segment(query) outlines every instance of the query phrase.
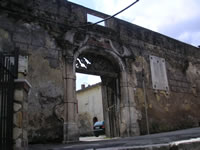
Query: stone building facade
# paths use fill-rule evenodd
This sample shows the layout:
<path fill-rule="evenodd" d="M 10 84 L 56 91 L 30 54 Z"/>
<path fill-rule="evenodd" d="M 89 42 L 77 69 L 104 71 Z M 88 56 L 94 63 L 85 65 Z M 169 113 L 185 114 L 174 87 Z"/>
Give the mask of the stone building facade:
<path fill-rule="evenodd" d="M 31 94 L 29 95 L 28 112 L 29 120 L 28 131 L 29 142 L 65 141 L 63 142 L 77 141 L 79 136 L 78 125 L 77 102 L 75 91 L 76 72 L 97 75 L 101 76 L 103 98 L 106 102 L 103 108 L 110 108 L 105 115 L 106 126 L 108 127 L 110 136 L 132 136 L 142 134 L 146 134 L 148 130 L 152 133 L 194 127 L 198 126 L 200 121 L 200 52 L 199 48 L 184 43 L 119 19 L 113 18 L 105 21 L 105 26 L 94 25 L 87 23 L 87 14 L 93 15 L 103 18 L 109 17 L 108 15 L 74 4 L 64 0 L 50 0 L 46 1 L 40 0 L 2 0 L 0 3 L 0 51 L 13 51 L 17 46 L 20 50 L 20 55 L 28 57 L 28 69 L 25 74 L 25 79 L 31 83 L 32 87 Z M 81 67 L 80 62 L 86 65 Z"/>
<path fill-rule="evenodd" d="M 82 86 L 82 88 L 80 90 L 76 91 L 76 93 L 78 104 L 78 123 L 80 136 L 89 136 L 93 135 L 93 125 L 95 120 L 101 121 L 105 120 L 103 118 L 103 107 L 102 98 L 101 83 L 97 83 L 97 84 L 86 86 L 88 87 Z"/>

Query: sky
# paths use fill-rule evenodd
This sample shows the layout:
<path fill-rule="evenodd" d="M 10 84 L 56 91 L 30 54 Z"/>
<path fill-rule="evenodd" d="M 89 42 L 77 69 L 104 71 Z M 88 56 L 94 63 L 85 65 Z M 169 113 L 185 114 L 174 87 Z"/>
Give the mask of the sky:
<path fill-rule="evenodd" d="M 200 45 L 200 0 L 141 0 L 130 8 L 117 16 L 118 18 L 146 28 L 160 33 L 178 40 L 192 45 L 196 46 Z M 110 15 L 112 15 L 121 10 L 129 5 L 135 1 L 133 0 L 67 0 L 95 10 Z M 89 84 L 93 83 L 95 79 L 98 83 L 101 80 L 99 79 L 87 77 L 86 79 L 80 75 L 77 75 L 77 80 L 78 82 L 80 77 L 83 78 L 79 81 L 83 81 Z"/>

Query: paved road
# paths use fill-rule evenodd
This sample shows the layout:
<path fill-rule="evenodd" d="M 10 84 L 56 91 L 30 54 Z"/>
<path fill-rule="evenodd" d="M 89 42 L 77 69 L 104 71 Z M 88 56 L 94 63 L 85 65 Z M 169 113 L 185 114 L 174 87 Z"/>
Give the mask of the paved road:
<path fill-rule="evenodd" d="M 198 140 L 200 141 L 200 128 L 191 128 L 193 129 L 182 130 L 170 132 L 156 134 L 141 136 L 130 137 L 117 139 L 99 141 L 87 142 L 81 142 L 72 144 L 68 144 L 46 145 L 31 145 L 29 146 L 29 150 L 76 150 L 91 149 L 89 150 L 98 149 L 117 149 L 117 147 L 125 148 L 126 147 L 136 147 L 154 145 L 166 145 L 172 142 L 186 140 L 196 138 L 196 139 L 199 138 Z"/>
<path fill-rule="evenodd" d="M 82 142 L 86 142 L 87 140 L 87 142 L 92 141 L 99 141 L 104 140 L 108 140 L 110 139 L 105 136 L 105 135 L 101 135 L 98 137 L 93 136 L 87 137 L 81 137 L 78 139 Z"/>

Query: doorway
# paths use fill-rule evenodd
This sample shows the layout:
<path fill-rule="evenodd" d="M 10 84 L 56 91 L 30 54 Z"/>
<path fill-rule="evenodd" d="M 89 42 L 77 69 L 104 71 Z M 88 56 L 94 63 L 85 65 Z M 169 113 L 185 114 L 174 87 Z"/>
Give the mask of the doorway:
<path fill-rule="evenodd" d="M 100 121 L 104 121 L 103 112 L 102 96 L 101 85 L 101 80 L 99 76 L 90 75 L 84 74 L 76 73 L 76 94 L 78 110 L 78 122 L 79 132 L 81 137 L 89 136 L 93 136 L 93 127 L 95 122 Z"/>
<path fill-rule="evenodd" d="M 106 136 L 111 137 L 119 137 L 120 135 L 120 96 L 119 75 L 119 67 L 111 61 L 106 57 L 105 56 L 87 52 L 88 53 L 83 53 L 79 55 L 76 61 L 76 73 L 82 73 L 92 75 L 96 75 L 100 76 L 102 82 L 101 83 L 102 98 L 103 112 L 103 116 L 105 123 Z"/>

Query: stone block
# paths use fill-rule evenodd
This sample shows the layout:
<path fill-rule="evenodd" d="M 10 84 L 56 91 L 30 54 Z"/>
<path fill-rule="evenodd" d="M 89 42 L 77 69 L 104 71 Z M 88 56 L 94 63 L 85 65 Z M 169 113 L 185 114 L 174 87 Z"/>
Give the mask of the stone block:
<path fill-rule="evenodd" d="M 13 139 L 15 140 L 20 137 L 22 136 L 22 129 L 20 128 L 15 127 L 13 130 Z"/>
<path fill-rule="evenodd" d="M 42 30 L 36 30 L 38 31 L 33 31 L 31 39 L 31 44 L 35 46 L 44 47 L 45 45 L 45 38 L 44 31 Z"/>
<path fill-rule="evenodd" d="M 79 141 L 79 132 L 78 125 L 75 123 L 64 123 L 64 139 L 63 143 L 68 143 L 72 142 Z"/>
<path fill-rule="evenodd" d="M 45 41 L 45 47 L 48 49 L 56 49 L 56 46 L 55 39 L 51 38 L 47 35 L 46 34 Z"/>
<path fill-rule="evenodd" d="M 7 40 L 10 40 L 10 36 L 8 32 L 3 29 L 0 28 L 0 38 Z"/>
<path fill-rule="evenodd" d="M 14 110 L 15 112 L 19 111 L 22 107 L 22 105 L 18 103 L 14 103 Z"/>
<path fill-rule="evenodd" d="M 170 87 L 171 86 L 177 86 L 177 81 L 173 80 L 169 80 Z"/>
<path fill-rule="evenodd" d="M 16 147 L 21 147 L 22 140 L 20 139 L 22 138 L 20 138 L 16 140 L 16 145 L 15 143 Z"/>
<path fill-rule="evenodd" d="M 6 18 L 6 14 L 5 16 L 1 16 L 0 19 L 0 23 L 1 21 L 0 27 L 5 29 L 9 31 L 14 31 L 14 29 L 15 29 L 13 24 L 7 19 L 9 18 Z"/>
<path fill-rule="evenodd" d="M 24 51 L 27 51 L 28 49 L 28 44 L 17 42 L 16 43 L 16 48 L 17 46 L 20 50 Z"/>
<path fill-rule="evenodd" d="M 68 17 L 67 11 L 68 13 L 69 11 L 66 6 L 66 4 L 65 4 L 61 6 L 58 11 L 59 15 L 64 17 Z"/>
<path fill-rule="evenodd" d="M 24 140 L 23 138 L 22 144 L 23 150 L 28 150 L 28 140 Z"/>
<path fill-rule="evenodd" d="M 23 114 L 23 127 L 26 128 L 28 127 L 28 115 L 27 111 L 24 111 Z"/>
<path fill-rule="evenodd" d="M 22 112 L 18 112 L 16 113 L 15 113 L 13 117 L 13 121 L 14 125 L 15 125 L 20 128 L 22 128 L 22 118 L 23 120 Z"/>
<path fill-rule="evenodd" d="M 23 104 L 23 110 L 28 110 L 28 104 L 29 103 L 25 102 Z"/>
<path fill-rule="evenodd" d="M 0 49 L 1 51 L 5 50 L 3 51 L 8 50 L 12 50 L 11 37 L 9 32 L 5 30 L 0 28 Z"/>
<path fill-rule="evenodd" d="M 30 44 L 31 42 L 31 34 L 24 31 L 25 32 L 15 32 L 13 35 L 13 40 L 16 42 Z"/>
<path fill-rule="evenodd" d="M 14 150 L 22 150 L 22 140 L 20 138 L 15 141 Z"/>
<path fill-rule="evenodd" d="M 23 139 L 29 140 L 28 139 L 28 134 L 26 130 L 23 130 Z"/>
<path fill-rule="evenodd" d="M 185 82 L 184 83 L 183 81 L 181 86 L 184 88 L 188 88 L 188 90 L 190 86 L 189 83 Z"/>
<path fill-rule="evenodd" d="M 24 99 L 24 94 L 23 90 L 16 90 L 15 89 L 14 96 L 15 101 L 22 102 Z"/>
<path fill-rule="evenodd" d="M 57 1 L 51 1 L 53 0 L 49 1 L 38 0 L 34 2 L 34 4 L 42 15 L 46 17 L 50 17 L 49 18 L 52 16 L 50 15 L 57 14 L 57 8 L 58 10 L 57 6 L 58 6 L 56 2 Z"/>
<path fill-rule="evenodd" d="M 45 39 L 46 35 L 45 31 L 42 27 L 37 25 L 33 25 L 32 27 L 31 40 L 31 45 L 40 47 L 44 47 L 45 45 Z"/>

